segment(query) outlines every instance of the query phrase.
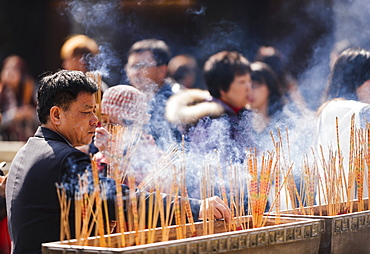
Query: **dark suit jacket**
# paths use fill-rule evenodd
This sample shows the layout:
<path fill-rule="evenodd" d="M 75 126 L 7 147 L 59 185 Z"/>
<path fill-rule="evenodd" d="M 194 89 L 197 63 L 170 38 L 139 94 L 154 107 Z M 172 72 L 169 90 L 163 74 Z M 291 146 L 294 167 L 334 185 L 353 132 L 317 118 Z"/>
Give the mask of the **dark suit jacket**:
<path fill-rule="evenodd" d="M 14 253 L 41 253 L 41 244 L 47 242 L 58 241 L 60 232 L 60 208 L 55 183 L 60 183 L 67 170 L 70 170 L 70 163 L 88 166 L 90 162 L 89 156 L 71 146 L 66 139 L 57 133 L 47 128 L 39 127 L 34 136 L 30 138 L 26 144 L 20 149 L 13 160 L 9 170 L 6 192 L 7 212 L 9 223 L 9 232 L 13 243 L 13 249 Z"/>

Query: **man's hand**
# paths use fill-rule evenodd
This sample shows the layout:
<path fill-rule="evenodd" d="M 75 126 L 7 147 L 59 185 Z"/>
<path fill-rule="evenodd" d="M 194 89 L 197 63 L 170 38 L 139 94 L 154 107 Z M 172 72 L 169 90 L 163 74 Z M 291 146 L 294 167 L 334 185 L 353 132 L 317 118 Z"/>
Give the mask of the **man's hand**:
<path fill-rule="evenodd" d="M 217 196 L 213 196 L 215 197 L 208 198 L 204 201 L 202 201 L 202 203 L 200 207 L 199 218 L 203 218 L 204 213 L 208 214 L 207 218 L 208 217 L 209 217 L 211 213 L 211 208 L 213 208 L 213 212 L 214 216 L 215 219 L 219 219 L 224 218 L 226 222 L 230 222 L 231 220 L 231 212 L 227 205 Z"/>

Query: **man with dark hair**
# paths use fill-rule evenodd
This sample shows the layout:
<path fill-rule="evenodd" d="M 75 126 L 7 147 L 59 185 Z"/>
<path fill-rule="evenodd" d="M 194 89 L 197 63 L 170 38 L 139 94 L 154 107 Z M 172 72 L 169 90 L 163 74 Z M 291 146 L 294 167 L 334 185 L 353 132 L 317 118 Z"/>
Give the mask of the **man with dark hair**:
<path fill-rule="evenodd" d="M 37 110 L 41 125 L 36 132 L 18 152 L 13 160 L 9 170 L 6 191 L 8 221 L 9 219 L 9 231 L 12 241 L 12 253 L 41 253 L 41 243 L 59 240 L 60 226 L 60 210 L 55 183 L 60 183 L 63 177 L 71 167 L 71 163 L 78 165 L 82 168 L 87 168 L 90 164 L 89 156 L 73 147 L 91 143 L 98 121 L 95 113 L 96 104 L 94 95 L 98 90 L 97 84 L 80 71 L 69 71 L 63 70 L 43 78 L 37 94 L 38 103 Z"/>
<path fill-rule="evenodd" d="M 221 150 L 230 160 L 229 156 L 239 158 L 243 156 L 246 147 L 254 147 L 254 142 L 251 133 L 251 127 L 249 115 L 250 111 L 245 108 L 250 104 L 251 92 L 251 79 L 250 75 L 251 71 L 249 61 L 238 52 L 222 51 L 210 57 L 206 62 L 204 66 L 204 78 L 209 92 L 195 89 L 188 90 L 179 93 L 175 95 L 168 101 L 166 109 L 166 116 L 169 121 L 179 126 L 193 143 L 197 144 L 199 149 L 203 152 L 209 152 L 215 149 Z"/>
<path fill-rule="evenodd" d="M 168 76 L 173 79 L 175 83 L 172 90 L 176 93 L 181 90 L 189 89 L 194 88 L 200 88 L 201 86 L 199 79 L 199 70 L 197 62 L 194 56 L 187 54 L 180 54 L 175 56 L 169 61 L 168 68 Z"/>
<path fill-rule="evenodd" d="M 91 164 L 89 156 L 74 147 L 91 143 L 99 120 L 95 114 L 96 105 L 95 94 L 98 90 L 97 84 L 82 72 L 62 70 L 54 74 L 47 76 L 42 79 L 37 95 L 38 102 L 37 111 L 41 125 L 36 132 L 18 152 L 12 162 L 8 175 L 6 190 L 6 203 L 9 222 L 9 231 L 12 242 L 12 253 L 41 253 L 41 244 L 60 240 L 60 220 L 61 212 L 55 184 L 63 183 L 71 188 L 66 190 L 68 198 L 73 198 L 76 190 L 79 177 L 85 172 L 91 172 Z M 212 197 L 208 202 L 214 202 L 213 206 L 215 218 L 225 217 L 229 221 L 231 216 L 230 211 L 219 197 Z M 196 200 L 192 208 L 195 220 L 204 213 L 207 214 L 207 207 L 202 205 L 202 201 Z M 114 200 L 115 182 L 108 178 L 101 178 L 98 180 L 107 184 L 107 189 L 111 191 L 107 196 Z M 72 205 L 69 216 L 71 235 L 72 239 L 74 236 L 74 209 Z"/>
<path fill-rule="evenodd" d="M 144 39 L 133 44 L 129 51 L 127 64 L 126 67 L 126 72 L 131 85 L 145 93 L 148 101 L 148 113 L 152 115 L 147 126 L 148 130 L 148 134 L 152 135 L 157 144 L 160 148 L 164 148 L 173 142 L 181 140 L 181 135 L 176 129 L 167 122 L 164 116 L 165 105 L 169 97 L 173 95 L 172 88 L 172 84 L 166 79 L 167 75 L 167 66 L 171 56 L 170 48 L 168 46 L 164 41 L 155 39 Z"/>

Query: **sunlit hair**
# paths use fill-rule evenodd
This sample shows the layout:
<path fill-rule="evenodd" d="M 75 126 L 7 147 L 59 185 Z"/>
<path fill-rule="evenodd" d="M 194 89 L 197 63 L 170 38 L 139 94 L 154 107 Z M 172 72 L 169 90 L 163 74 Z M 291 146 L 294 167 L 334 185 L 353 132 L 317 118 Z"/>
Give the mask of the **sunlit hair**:
<path fill-rule="evenodd" d="M 266 64 L 262 62 L 255 62 L 251 64 L 251 71 L 252 69 L 251 76 L 252 82 L 255 82 L 261 85 L 265 84 L 269 90 L 268 105 L 268 115 L 271 116 L 277 112 L 281 111 L 284 105 L 283 94 L 284 90 L 275 72 L 271 68 L 271 67 Z"/>
<path fill-rule="evenodd" d="M 216 98 L 221 98 L 221 90 L 225 92 L 229 90 L 231 84 L 236 76 L 244 75 L 251 72 L 250 65 L 249 61 L 241 54 L 237 52 L 231 51 L 223 51 L 211 56 L 206 62 L 204 66 L 204 76 L 207 87 L 211 95 Z"/>
<path fill-rule="evenodd" d="M 99 47 L 96 41 L 89 37 L 81 34 L 70 36 L 61 47 L 60 55 L 62 60 L 70 58 L 75 58 L 82 62 L 87 70 L 91 70 L 93 66 L 90 66 L 90 62 L 92 62 L 93 57 L 99 53 Z"/>
<path fill-rule="evenodd" d="M 37 111 L 39 120 L 43 124 L 47 123 L 49 116 L 50 109 L 54 106 L 60 107 L 64 110 L 68 110 L 71 103 L 74 102 L 80 93 L 84 92 L 92 94 L 96 93 L 98 91 L 98 87 L 96 83 L 90 78 L 80 71 L 74 71 L 62 70 L 53 74 L 46 76 L 41 79 L 39 88 L 37 94 Z"/>
<path fill-rule="evenodd" d="M 169 47 L 164 41 L 156 39 L 147 39 L 139 41 L 138 41 L 133 44 L 129 50 L 128 55 L 130 55 L 134 53 L 139 53 L 147 51 L 151 51 L 154 60 L 156 61 L 156 65 L 159 66 L 164 65 L 168 65 L 169 61 L 171 57 L 171 52 Z"/>
<path fill-rule="evenodd" d="M 336 98 L 341 98 L 353 100 L 358 100 L 356 89 L 360 86 L 365 82 L 370 79 L 370 51 L 357 47 L 344 50 L 339 56 L 334 65 L 329 77 L 327 89 L 324 100 L 328 100 Z"/>
<path fill-rule="evenodd" d="M 60 55 L 62 60 L 71 57 L 81 56 L 89 54 L 95 55 L 99 52 L 99 48 L 97 43 L 92 39 L 85 35 L 79 34 L 78 35 L 74 35 L 68 38 L 64 43 L 61 48 Z"/>

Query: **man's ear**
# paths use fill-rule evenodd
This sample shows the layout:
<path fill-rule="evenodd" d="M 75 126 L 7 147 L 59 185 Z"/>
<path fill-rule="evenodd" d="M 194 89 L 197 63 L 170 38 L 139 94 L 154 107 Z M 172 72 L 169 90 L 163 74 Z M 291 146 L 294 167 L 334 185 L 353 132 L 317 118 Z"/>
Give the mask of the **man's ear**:
<path fill-rule="evenodd" d="M 55 125 L 60 125 L 61 123 L 61 108 L 57 106 L 53 106 L 50 110 L 50 121 Z"/>

